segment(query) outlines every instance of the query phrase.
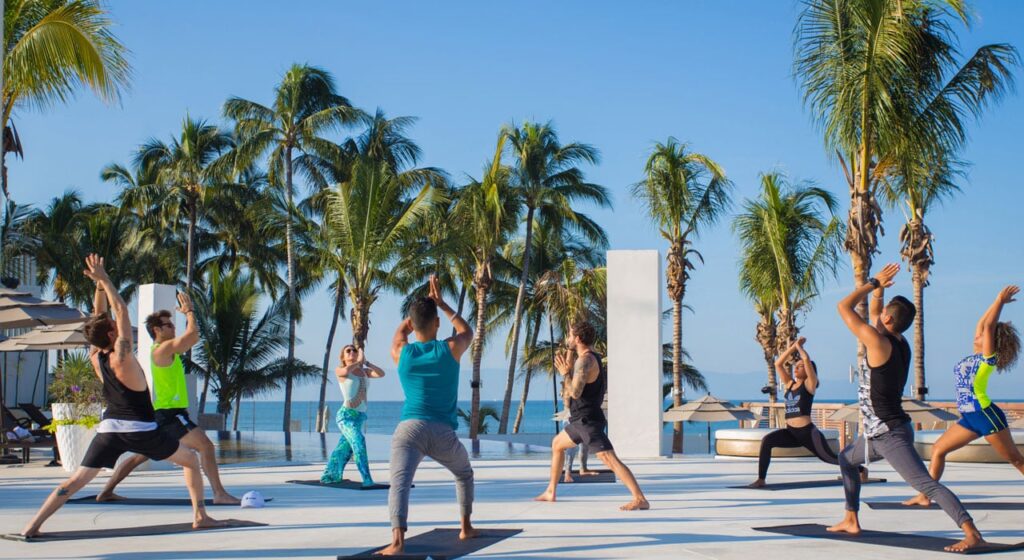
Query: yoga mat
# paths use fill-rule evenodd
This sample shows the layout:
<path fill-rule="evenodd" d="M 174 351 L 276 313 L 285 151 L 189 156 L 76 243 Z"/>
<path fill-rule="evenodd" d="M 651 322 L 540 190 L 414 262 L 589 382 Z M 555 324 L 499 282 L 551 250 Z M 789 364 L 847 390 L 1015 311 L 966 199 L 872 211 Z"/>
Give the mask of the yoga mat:
<path fill-rule="evenodd" d="M 600 474 L 609 474 L 613 473 L 613 471 L 609 469 L 588 469 L 589 471 Z M 574 476 L 578 474 L 581 471 L 577 470 L 573 470 L 572 472 Z"/>
<path fill-rule="evenodd" d="M 616 478 L 614 474 L 610 472 L 584 476 L 574 472 L 573 477 L 573 482 L 570 484 L 587 483 L 612 483 L 616 482 Z M 563 478 L 564 476 L 564 472 L 559 478 L 559 483 L 561 484 L 565 483 Z"/>
<path fill-rule="evenodd" d="M 289 483 L 313 486 L 326 487 L 341 489 L 360 490 L 385 490 L 390 488 L 390 484 L 377 484 L 367 487 L 362 486 L 360 482 L 345 479 L 337 483 L 324 483 L 318 480 L 290 480 L 285 482 Z"/>
<path fill-rule="evenodd" d="M 802 489 L 824 487 L 842 486 L 842 479 L 827 479 L 822 480 L 791 482 L 775 484 L 769 484 L 761 488 L 750 488 L 747 486 L 729 486 L 730 489 L 741 489 L 768 490 L 772 491 L 781 490 Z M 888 480 L 881 478 L 870 478 L 861 484 L 885 483 Z"/>
<path fill-rule="evenodd" d="M 8 534 L 0 535 L 2 539 L 26 542 L 44 542 L 64 540 L 80 540 L 122 537 L 163 535 L 171 534 L 188 533 L 199 531 L 210 531 L 233 528 L 266 526 L 268 524 L 242 520 L 228 519 L 229 526 L 194 530 L 191 523 L 182 523 L 135 527 L 52 532 L 45 532 L 39 536 L 28 538 L 18 534 Z"/>
<path fill-rule="evenodd" d="M 462 540 L 458 539 L 459 529 L 435 529 L 428 532 L 417 535 L 406 540 L 404 553 L 399 556 L 392 556 L 387 558 L 423 560 L 429 558 L 435 560 L 447 560 L 457 558 L 480 551 L 485 548 L 522 532 L 522 529 L 480 529 L 480 535 L 474 539 Z M 338 560 L 365 559 L 379 560 L 382 556 L 374 556 L 374 553 L 384 548 L 383 546 L 351 555 L 337 555 Z"/>
<path fill-rule="evenodd" d="M 134 498 L 130 497 L 122 500 L 117 500 L 101 502 L 97 502 L 94 495 L 77 498 L 69 499 L 67 504 L 77 504 L 90 503 L 96 505 L 121 505 L 144 506 L 191 506 L 191 500 L 186 498 Z M 207 506 L 226 507 L 239 507 L 239 504 L 215 504 L 212 499 L 205 499 L 203 503 Z M 270 502 L 274 498 L 265 498 L 264 502 Z"/>
<path fill-rule="evenodd" d="M 963 506 L 969 510 L 996 510 L 1015 511 L 1024 510 L 1024 503 L 1018 502 L 963 502 Z M 929 507 L 915 506 L 905 506 L 900 502 L 865 502 L 870 508 L 878 510 L 941 510 L 938 504 L 933 502 Z"/>
<path fill-rule="evenodd" d="M 816 538 L 856 543 L 880 545 L 915 550 L 945 552 L 942 548 L 957 543 L 958 539 L 947 538 L 901 533 L 864 530 L 857 536 L 853 536 L 843 533 L 831 533 L 826 530 L 826 526 L 818 524 L 798 524 L 753 528 L 758 531 L 802 537 Z M 988 543 L 984 546 L 969 550 L 965 552 L 952 554 L 980 554 L 1018 550 L 1024 550 L 1024 542 L 1012 544 L 996 543 Z"/>

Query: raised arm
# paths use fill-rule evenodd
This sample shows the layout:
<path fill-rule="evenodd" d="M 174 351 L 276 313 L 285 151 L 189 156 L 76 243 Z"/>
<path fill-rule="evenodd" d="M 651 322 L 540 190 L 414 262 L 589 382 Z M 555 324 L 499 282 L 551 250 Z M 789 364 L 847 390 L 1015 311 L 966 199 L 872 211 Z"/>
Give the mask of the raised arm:
<path fill-rule="evenodd" d="M 885 287 L 880 284 L 880 285 L 871 292 L 868 308 L 869 312 L 868 320 L 869 324 L 877 328 L 884 305 L 884 299 Z"/>
<path fill-rule="evenodd" d="M 448 318 L 451 322 L 455 330 L 455 335 L 447 339 L 451 352 L 456 361 L 460 360 L 463 353 L 469 348 L 472 343 L 473 337 L 473 332 L 468 322 L 459 315 L 444 301 L 442 292 L 441 292 L 436 275 L 431 275 L 429 282 L 429 297 L 434 300 L 438 307 Z"/>
<path fill-rule="evenodd" d="M 106 296 L 109 307 L 113 312 L 118 332 L 118 337 L 115 343 L 115 355 L 121 359 L 131 354 L 133 347 L 132 327 L 127 305 L 116 290 L 104 267 L 104 259 L 96 254 L 90 254 L 86 260 L 86 267 L 84 274 L 102 288 Z"/>
<path fill-rule="evenodd" d="M 866 348 L 868 352 L 869 362 L 882 363 L 887 360 L 892 347 L 888 341 L 879 331 L 876 326 L 865 321 L 856 310 L 858 303 L 872 291 L 880 287 L 885 288 L 894 284 L 893 279 L 900 268 L 898 264 L 892 263 L 887 265 L 873 278 L 866 283 L 858 287 L 838 303 L 837 308 L 840 315 L 847 327 Z"/>
<path fill-rule="evenodd" d="M 97 284 L 95 289 L 93 301 L 93 316 L 106 315 L 108 310 L 108 305 L 105 290 L 101 285 Z"/>
<path fill-rule="evenodd" d="M 804 370 L 807 376 L 804 385 L 809 393 L 814 394 L 818 385 L 818 378 L 816 369 L 809 355 L 802 345 L 806 342 L 806 338 L 802 337 L 796 341 L 796 349 L 804 366 Z"/>
<path fill-rule="evenodd" d="M 186 329 L 182 334 L 171 340 L 161 345 L 158 351 L 169 354 L 183 354 L 199 342 L 199 332 L 195 317 L 194 306 L 188 294 L 184 293 L 177 293 L 178 305 L 177 311 L 186 316 Z"/>
<path fill-rule="evenodd" d="M 796 341 L 793 341 L 787 348 L 775 361 L 774 365 L 776 372 L 783 384 L 783 386 L 787 386 L 791 384 L 793 380 L 791 373 L 788 367 L 786 367 L 786 363 L 790 355 L 795 349 Z"/>
<path fill-rule="evenodd" d="M 396 365 L 398 363 L 403 349 L 408 343 L 408 337 L 413 331 L 411 319 L 406 318 L 398 326 L 392 340 L 391 349 L 391 356 Z"/>
<path fill-rule="evenodd" d="M 980 320 L 976 331 L 976 335 L 980 335 L 982 344 L 982 352 L 983 356 L 992 356 L 995 352 L 995 328 L 998 322 L 1004 305 L 1016 301 L 1015 296 L 1020 292 L 1020 288 L 1015 285 L 1010 285 L 1002 289 Z"/>

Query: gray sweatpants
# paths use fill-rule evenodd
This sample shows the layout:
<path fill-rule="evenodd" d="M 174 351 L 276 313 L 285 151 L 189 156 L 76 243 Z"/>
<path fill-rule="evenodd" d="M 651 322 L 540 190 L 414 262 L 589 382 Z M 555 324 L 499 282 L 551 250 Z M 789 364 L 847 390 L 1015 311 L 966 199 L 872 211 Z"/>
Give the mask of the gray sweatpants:
<path fill-rule="evenodd" d="M 420 420 L 406 420 L 399 423 L 392 437 L 390 469 L 389 512 L 392 528 L 407 529 L 409 495 L 416 469 L 424 457 L 430 457 L 455 475 L 457 495 L 461 516 L 471 515 L 474 496 L 474 475 L 467 452 L 450 425 L 440 422 Z"/>
<path fill-rule="evenodd" d="M 972 519 L 958 498 L 947 488 L 932 478 L 914 447 L 914 431 L 910 423 L 906 423 L 870 440 L 868 447 L 873 462 L 884 458 L 897 473 L 916 490 L 923 493 L 940 506 L 945 513 L 955 521 L 958 527 Z M 859 511 L 861 483 L 858 467 L 865 463 L 865 440 L 862 435 L 839 454 L 839 464 L 842 472 L 847 511 Z"/>

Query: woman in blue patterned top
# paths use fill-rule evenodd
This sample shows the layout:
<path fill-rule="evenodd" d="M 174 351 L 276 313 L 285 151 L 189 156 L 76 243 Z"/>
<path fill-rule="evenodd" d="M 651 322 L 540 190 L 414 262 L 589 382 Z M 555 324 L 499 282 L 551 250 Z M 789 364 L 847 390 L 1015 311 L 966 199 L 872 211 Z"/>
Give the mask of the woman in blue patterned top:
<path fill-rule="evenodd" d="M 1021 289 L 1011 285 L 1003 289 L 979 321 L 975 331 L 972 354 L 959 361 L 954 369 L 958 408 L 962 418 L 946 431 L 933 446 L 929 471 L 934 480 L 939 480 L 943 472 L 947 455 L 965 446 L 980 437 L 984 437 L 995 451 L 1024 474 L 1024 459 L 1014 442 L 1004 413 L 990 398 L 987 393 L 988 380 L 993 371 L 1005 371 L 1012 368 L 1017 360 L 1020 348 L 1020 339 L 1016 329 L 1011 323 L 998 321 L 1004 305 L 1012 302 Z M 903 504 L 929 507 L 931 502 L 926 496 L 920 494 Z"/>

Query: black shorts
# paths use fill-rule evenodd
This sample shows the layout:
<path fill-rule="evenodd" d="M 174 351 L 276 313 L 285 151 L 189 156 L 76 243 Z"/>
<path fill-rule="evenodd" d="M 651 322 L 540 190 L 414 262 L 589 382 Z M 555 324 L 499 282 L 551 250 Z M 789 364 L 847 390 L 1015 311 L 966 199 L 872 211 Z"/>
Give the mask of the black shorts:
<path fill-rule="evenodd" d="M 179 446 L 178 441 L 157 430 L 139 432 L 116 432 L 98 433 L 93 439 L 80 466 L 91 468 L 113 468 L 121 455 L 127 452 L 139 454 L 153 460 L 165 460 L 176 452 Z"/>
<path fill-rule="evenodd" d="M 564 430 L 573 442 L 577 444 L 586 444 L 591 452 L 597 453 L 604 451 L 612 451 L 613 447 L 605 432 L 607 424 L 603 422 L 596 423 L 583 421 L 571 421 L 566 426 Z"/>
<path fill-rule="evenodd" d="M 161 409 L 155 410 L 155 419 L 161 432 L 174 439 L 179 440 L 187 434 L 191 430 L 198 427 L 189 417 L 188 409 L 182 408 L 177 409 Z"/>

